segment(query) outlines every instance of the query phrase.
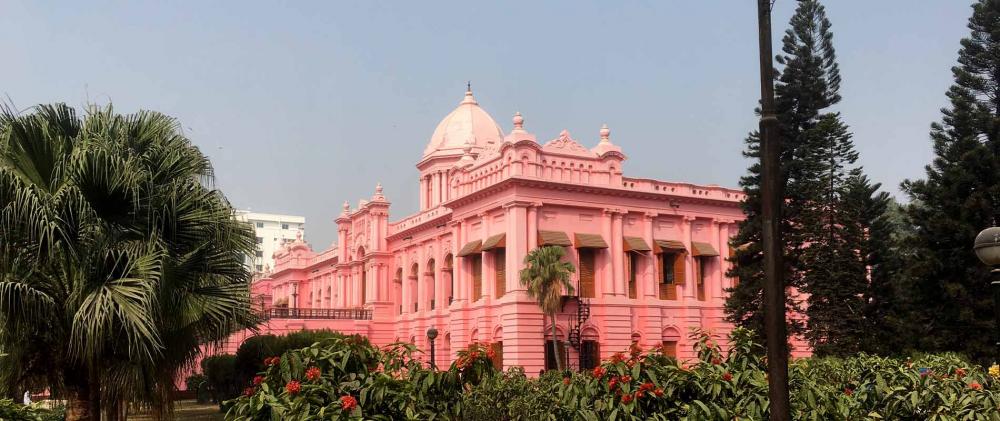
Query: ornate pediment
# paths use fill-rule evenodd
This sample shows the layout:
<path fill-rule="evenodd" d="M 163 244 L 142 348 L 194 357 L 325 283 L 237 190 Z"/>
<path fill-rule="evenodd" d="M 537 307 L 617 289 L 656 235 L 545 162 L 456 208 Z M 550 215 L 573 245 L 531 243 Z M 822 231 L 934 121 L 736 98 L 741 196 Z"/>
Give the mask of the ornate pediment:
<path fill-rule="evenodd" d="M 594 153 L 580 144 L 572 138 L 570 134 L 567 130 L 563 130 L 557 138 L 550 141 L 543 146 L 543 150 L 550 152 L 575 155 L 593 157 Z"/>

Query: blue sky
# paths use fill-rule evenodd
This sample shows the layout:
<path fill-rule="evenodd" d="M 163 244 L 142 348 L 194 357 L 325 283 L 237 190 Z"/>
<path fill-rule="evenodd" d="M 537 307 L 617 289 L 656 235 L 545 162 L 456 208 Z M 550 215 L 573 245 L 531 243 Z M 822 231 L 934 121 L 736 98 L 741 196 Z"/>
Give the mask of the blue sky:
<path fill-rule="evenodd" d="M 0 0 L 0 92 L 21 109 L 38 103 L 65 102 L 75 106 L 111 102 L 122 112 L 151 108 L 178 117 L 189 137 L 213 159 L 218 185 L 236 206 L 261 211 L 305 215 L 309 241 L 324 249 L 336 237 L 333 222 L 344 201 L 370 197 L 376 182 L 384 183 L 394 221 L 417 210 L 416 163 L 437 122 L 460 102 L 467 80 L 471 80 L 479 103 L 508 131 L 514 111 L 523 112 L 526 128 L 543 140 L 553 139 L 565 127 L 584 145 L 596 144 L 601 123 L 610 125 L 613 141 L 625 148 L 627 175 L 736 186 L 748 163 L 741 155 L 743 136 L 757 124 L 753 111 L 759 97 L 755 2 L 730 0 L 617 2 L 578 1 L 430 2 L 236 2 L 23 2 Z M 867 173 L 897 197 L 901 180 L 921 176 L 932 155 L 927 127 L 939 116 L 970 10 L 968 0 L 827 0 L 843 80 L 840 112 L 851 127 Z M 775 51 L 795 5 L 791 0 L 778 0 L 775 7 Z"/>

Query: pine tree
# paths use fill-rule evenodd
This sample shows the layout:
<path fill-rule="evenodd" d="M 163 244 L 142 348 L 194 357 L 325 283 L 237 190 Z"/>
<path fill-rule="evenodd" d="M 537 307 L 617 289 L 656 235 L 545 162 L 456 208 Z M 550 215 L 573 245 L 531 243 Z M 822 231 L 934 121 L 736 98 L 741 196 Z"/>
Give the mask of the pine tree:
<path fill-rule="evenodd" d="M 919 328 L 913 345 L 927 351 L 954 350 L 983 361 L 996 354 L 992 340 L 993 318 L 988 269 L 977 260 L 972 249 L 973 240 L 979 231 L 1000 222 L 1000 89 L 1000 0 L 980 0 L 973 5 L 973 13 L 969 21 L 970 36 L 962 40 L 957 66 L 952 68 L 954 83 L 947 92 L 951 106 L 942 110 L 942 120 L 931 125 L 931 137 L 936 158 L 926 168 L 926 179 L 903 182 L 903 188 L 913 201 L 906 211 L 916 230 L 913 238 L 915 253 L 906 265 L 912 282 L 906 290 L 914 307 L 907 322 Z"/>
<path fill-rule="evenodd" d="M 801 288 L 803 268 L 798 251 L 804 243 L 804 234 L 799 220 L 808 188 L 805 174 L 809 172 L 804 157 L 810 154 L 805 133 L 815 127 L 822 111 L 839 102 L 839 70 L 835 60 L 830 23 L 826 18 L 823 6 L 814 0 L 800 1 L 782 40 L 782 53 L 775 58 L 782 68 L 775 87 L 775 101 L 779 124 L 782 153 L 780 158 L 784 189 L 784 205 L 781 213 L 785 271 L 785 285 L 794 288 Z M 739 281 L 731 290 L 726 305 L 727 319 L 737 325 L 750 328 L 763 335 L 763 260 L 761 243 L 760 140 L 758 132 L 752 132 L 745 141 L 747 148 L 743 156 L 752 159 L 747 175 L 741 178 L 740 185 L 748 196 L 742 205 L 746 218 L 731 243 L 735 250 L 733 269 L 727 274 Z M 789 334 L 801 333 L 803 326 L 802 317 L 789 317 L 788 322 Z M 790 294 L 786 303 L 789 313 L 801 314 L 801 308 L 795 296 Z"/>
<path fill-rule="evenodd" d="M 776 94 L 784 150 L 782 157 L 785 192 L 783 219 L 786 267 L 786 283 L 790 288 L 788 309 L 798 313 L 790 319 L 790 332 L 804 334 L 817 354 L 845 355 L 872 348 L 872 330 L 880 326 L 882 318 L 872 318 L 873 279 L 884 275 L 882 248 L 887 243 L 892 226 L 885 222 L 889 196 L 878 192 L 880 185 L 872 185 L 856 163 L 858 158 L 849 129 L 838 114 L 827 110 L 839 101 L 840 78 L 832 42 L 831 25 L 822 6 L 815 0 L 800 1 L 783 40 L 783 54 L 777 60 L 783 66 Z M 734 260 L 736 264 L 730 275 L 739 277 L 739 284 L 732 289 L 727 305 L 730 321 L 761 331 L 762 270 L 760 249 L 759 186 L 759 164 L 754 163 L 741 182 L 749 197 L 743 206 L 749 216 L 732 243 L 739 247 Z M 758 157 L 759 143 L 756 134 L 750 134 L 746 156 Z"/>

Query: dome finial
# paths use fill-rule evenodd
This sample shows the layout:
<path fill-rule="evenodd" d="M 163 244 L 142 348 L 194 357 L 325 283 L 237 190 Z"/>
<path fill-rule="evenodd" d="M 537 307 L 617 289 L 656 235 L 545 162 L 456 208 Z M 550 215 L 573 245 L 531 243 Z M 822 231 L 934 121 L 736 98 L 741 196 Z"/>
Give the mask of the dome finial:
<path fill-rule="evenodd" d="M 600 142 L 605 143 L 609 142 L 610 130 L 605 122 L 601 128 L 600 131 L 600 135 L 601 139 Z"/>
<path fill-rule="evenodd" d="M 519 111 L 517 112 L 516 112 L 512 120 L 514 125 L 514 130 L 517 131 L 523 131 L 523 125 L 524 119 Z"/>
<path fill-rule="evenodd" d="M 382 183 L 378 182 L 375 188 L 375 193 L 373 197 L 373 200 L 378 201 L 384 200 L 385 198 L 383 194 L 383 188 Z"/>
<path fill-rule="evenodd" d="M 473 95 L 471 88 L 471 81 L 467 81 L 467 91 L 465 92 L 465 96 L 461 104 L 478 104 Z"/>
<path fill-rule="evenodd" d="M 346 201 L 346 199 L 343 205 L 343 214 L 345 214 L 345 215 L 350 213 L 350 206 L 349 201 Z"/>

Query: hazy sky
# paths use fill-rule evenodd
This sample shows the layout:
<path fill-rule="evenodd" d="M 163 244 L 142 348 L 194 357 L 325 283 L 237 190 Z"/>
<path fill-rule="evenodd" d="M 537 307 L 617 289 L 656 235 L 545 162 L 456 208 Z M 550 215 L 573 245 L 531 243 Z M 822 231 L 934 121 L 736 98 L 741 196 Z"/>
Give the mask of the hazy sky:
<path fill-rule="evenodd" d="M 308 241 L 323 249 L 336 237 L 333 220 L 345 199 L 369 198 L 379 180 L 392 204 L 392 221 L 414 212 L 418 205 L 415 165 L 437 123 L 458 104 L 469 79 L 481 105 L 508 131 L 514 111 L 522 111 L 527 129 L 546 142 L 565 128 L 588 147 L 597 143 L 601 123 L 610 125 L 613 141 L 625 149 L 627 175 L 734 187 L 748 164 L 741 154 L 745 134 L 757 125 L 753 111 L 759 96 L 755 0 L 729 0 L 618 2 L 599 1 L 530 2 L 299 2 L 35 2 L 0 2 L 0 92 L 18 107 L 57 101 L 79 106 L 112 101 L 120 112 L 153 109 L 178 117 L 189 137 L 213 159 L 219 186 L 238 208 L 306 216 Z M 921 176 L 932 155 L 927 126 L 939 116 L 970 10 L 968 0 L 827 0 L 843 80 L 840 110 L 851 127 L 867 173 L 897 197 L 900 180 Z M 775 9 L 775 51 L 795 4 L 790 0 L 778 0 Z"/>

